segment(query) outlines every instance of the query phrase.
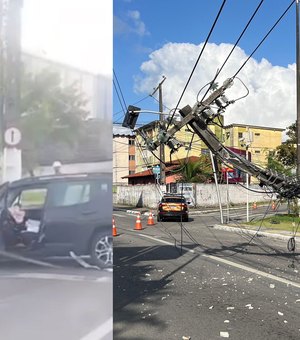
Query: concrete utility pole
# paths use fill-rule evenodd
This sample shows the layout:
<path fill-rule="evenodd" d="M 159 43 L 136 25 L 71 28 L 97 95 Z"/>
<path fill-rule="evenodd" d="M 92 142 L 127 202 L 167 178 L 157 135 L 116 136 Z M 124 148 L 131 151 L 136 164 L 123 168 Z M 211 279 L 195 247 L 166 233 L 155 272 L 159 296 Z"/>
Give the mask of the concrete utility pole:
<path fill-rule="evenodd" d="M 21 9 L 23 4 L 23 0 L 0 0 L 1 30 L 1 79 L 0 83 L 1 89 L 1 106 L 0 110 L 1 118 L 1 129 L 3 154 L 2 177 L 3 181 L 19 179 L 22 175 L 21 154 L 20 144 L 21 140 L 21 135 L 19 130 L 20 106 L 20 88 L 21 66 Z"/>
<path fill-rule="evenodd" d="M 296 171 L 297 177 L 300 177 L 300 64 L 299 37 L 299 0 L 296 0 L 296 96 L 297 112 L 296 127 L 297 149 L 297 167 Z"/>
<path fill-rule="evenodd" d="M 159 159 L 160 157 L 160 184 L 165 184 L 166 179 L 165 178 L 165 154 L 164 145 L 162 142 L 160 145 Z M 164 121 L 163 114 L 162 115 L 163 111 L 162 90 L 162 85 L 166 78 L 167 77 L 163 76 L 163 79 L 154 90 L 152 94 L 151 93 L 152 97 L 156 92 L 158 89 L 159 93 L 159 112 L 161 113 L 159 119 L 161 125 L 162 125 Z"/>

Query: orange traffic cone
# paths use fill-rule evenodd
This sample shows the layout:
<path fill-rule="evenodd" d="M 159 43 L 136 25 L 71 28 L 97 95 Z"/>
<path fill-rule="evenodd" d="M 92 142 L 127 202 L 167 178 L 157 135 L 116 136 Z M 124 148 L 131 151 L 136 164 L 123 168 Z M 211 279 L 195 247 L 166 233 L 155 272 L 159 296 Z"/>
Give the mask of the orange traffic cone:
<path fill-rule="evenodd" d="M 117 232 L 117 231 L 114 218 L 112 220 L 112 236 L 114 237 L 119 235 Z"/>
<path fill-rule="evenodd" d="M 143 229 L 142 226 L 141 222 L 140 213 L 138 213 L 135 226 L 134 230 L 141 230 Z"/>
<path fill-rule="evenodd" d="M 155 225 L 155 224 L 152 212 L 151 213 L 151 210 L 148 218 L 147 225 Z"/>
<path fill-rule="evenodd" d="M 275 202 L 273 200 L 272 205 L 272 210 L 275 210 L 276 208 Z"/>
<path fill-rule="evenodd" d="M 253 209 L 257 209 L 257 205 L 255 201 L 253 204 Z"/>

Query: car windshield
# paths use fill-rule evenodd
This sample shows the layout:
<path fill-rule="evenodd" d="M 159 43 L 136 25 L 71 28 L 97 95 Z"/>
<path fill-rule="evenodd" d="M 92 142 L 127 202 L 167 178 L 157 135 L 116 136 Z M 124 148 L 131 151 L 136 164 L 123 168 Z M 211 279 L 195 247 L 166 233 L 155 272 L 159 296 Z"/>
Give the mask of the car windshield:
<path fill-rule="evenodd" d="M 164 203 L 185 203 L 185 198 L 179 197 L 163 197 L 161 202 Z"/>

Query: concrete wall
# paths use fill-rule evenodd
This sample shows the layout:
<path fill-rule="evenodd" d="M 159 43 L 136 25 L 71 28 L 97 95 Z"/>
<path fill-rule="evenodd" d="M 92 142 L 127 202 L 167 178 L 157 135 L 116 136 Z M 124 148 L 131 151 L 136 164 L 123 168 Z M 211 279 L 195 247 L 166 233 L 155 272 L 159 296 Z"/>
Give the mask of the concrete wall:
<path fill-rule="evenodd" d="M 141 206 L 151 208 L 156 208 L 159 200 L 161 196 L 156 185 L 138 185 L 134 186 L 117 186 L 113 196 L 113 204 L 123 204 L 133 206 Z M 194 194 L 195 198 L 195 207 L 215 207 L 219 206 L 216 188 L 215 184 L 195 184 Z M 228 185 L 229 189 L 229 200 L 231 204 L 242 204 L 247 202 L 247 190 L 239 185 L 236 184 Z M 270 201 L 270 196 L 265 193 L 259 193 L 248 191 L 249 202 L 266 202 Z M 223 206 L 227 204 L 227 185 L 219 185 L 221 200 Z M 251 185 L 249 189 L 262 192 L 262 188 L 257 185 Z M 161 186 L 162 191 L 165 191 L 165 186 Z"/>
<path fill-rule="evenodd" d="M 113 194 L 113 203 L 117 204 L 121 204 L 133 206 L 142 207 L 156 208 L 161 196 L 158 189 L 157 189 L 156 185 L 145 185 L 125 186 L 121 186 L 117 185 L 116 188 L 116 193 Z"/>

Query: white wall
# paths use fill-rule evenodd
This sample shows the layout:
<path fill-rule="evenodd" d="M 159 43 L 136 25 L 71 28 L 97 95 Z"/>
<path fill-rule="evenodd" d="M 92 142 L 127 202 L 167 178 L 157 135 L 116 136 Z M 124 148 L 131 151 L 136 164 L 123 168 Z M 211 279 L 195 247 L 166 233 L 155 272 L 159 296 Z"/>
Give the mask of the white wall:
<path fill-rule="evenodd" d="M 161 197 L 157 188 L 155 185 L 137 185 L 133 186 L 116 186 L 116 192 L 113 196 L 113 204 L 123 204 L 133 206 L 142 206 L 150 208 L 157 208 L 157 204 L 160 198 Z M 196 207 L 218 207 L 218 201 L 216 187 L 214 184 L 195 184 L 195 203 Z M 228 185 L 229 189 L 230 204 L 242 204 L 247 202 L 247 190 L 239 185 L 236 184 Z M 270 202 L 270 196 L 264 193 L 256 193 L 248 190 L 249 202 Z M 219 185 L 222 204 L 225 206 L 227 202 L 226 200 L 227 194 L 227 187 L 225 183 L 224 185 Z M 251 185 L 249 189 L 262 192 L 262 188 L 257 185 Z M 165 191 L 165 187 L 162 185 L 162 191 Z"/>

